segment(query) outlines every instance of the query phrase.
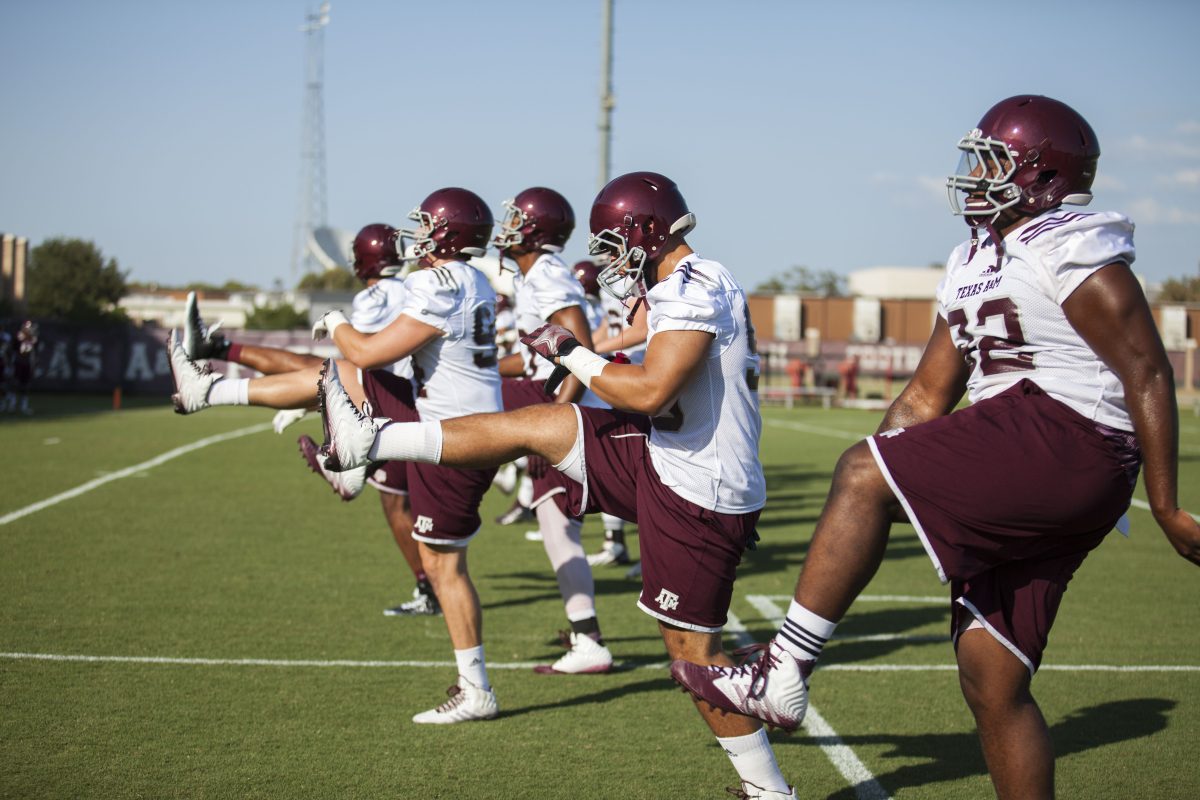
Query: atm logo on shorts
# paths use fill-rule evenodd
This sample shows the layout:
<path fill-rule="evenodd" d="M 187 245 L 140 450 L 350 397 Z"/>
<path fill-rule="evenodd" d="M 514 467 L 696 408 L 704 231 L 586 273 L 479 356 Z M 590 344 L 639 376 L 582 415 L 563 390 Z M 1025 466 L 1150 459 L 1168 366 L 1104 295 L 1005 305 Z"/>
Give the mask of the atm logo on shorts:
<path fill-rule="evenodd" d="M 656 600 L 662 610 L 677 610 L 679 602 L 679 596 L 663 588 L 660 592 Z"/>
<path fill-rule="evenodd" d="M 429 517 L 424 515 L 420 515 L 416 518 L 413 529 L 419 533 L 426 534 L 432 531 L 434 527 L 434 521 Z"/>

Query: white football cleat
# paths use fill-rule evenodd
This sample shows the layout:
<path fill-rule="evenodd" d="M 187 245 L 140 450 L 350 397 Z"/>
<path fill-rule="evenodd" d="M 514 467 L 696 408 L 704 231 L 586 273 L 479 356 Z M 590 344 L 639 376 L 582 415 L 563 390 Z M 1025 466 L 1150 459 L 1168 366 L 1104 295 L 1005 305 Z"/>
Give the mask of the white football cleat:
<path fill-rule="evenodd" d="M 589 566 L 604 566 L 613 564 L 626 565 L 630 563 L 628 551 L 624 544 L 607 539 L 599 552 L 587 555 L 587 559 Z"/>
<path fill-rule="evenodd" d="M 458 683 L 448 689 L 449 700 L 433 709 L 417 714 L 412 718 L 413 722 L 423 724 L 443 724 L 492 719 L 498 715 L 498 705 L 495 694 L 492 690 L 485 690 L 473 684 L 463 676 L 459 676 Z"/>
<path fill-rule="evenodd" d="M 739 788 L 727 788 L 728 793 L 741 800 L 793 800 L 797 797 L 794 787 L 789 786 L 787 793 L 766 790 L 744 780 Z"/>
<path fill-rule="evenodd" d="M 312 471 L 322 477 L 344 501 L 351 501 L 362 492 L 366 484 L 367 466 L 357 468 L 341 472 L 331 472 L 324 467 L 325 458 L 320 454 L 318 446 L 311 437 L 304 435 L 297 439 L 301 454 Z"/>
<path fill-rule="evenodd" d="M 807 677 L 813 667 L 813 662 L 799 660 L 786 651 L 778 650 L 767 643 L 738 649 L 735 654 L 744 656 L 743 664 L 734 667 L 698 665 L 684 660 L 673 660 L 670 670 L 672 678 L 698 699 L 702 699 L 714 707 L 751 717 L 789 732 L 794 731 L 802 722 L 808 707 Z M 760 655 L 756 660 L 748 660 L 756 653 Z"/>
<path fill-rule="evenodd" d="M 605 673 L 611 670 L 613 662 L 612 654 L 605 645 L 601 644 L 587 634 L 571 632 L 569 636 L 569 650 L 552 665 L 537 665 L 533 670 L 540 674 L 584 674 Z"/>
<path fill-rule="evenodd" d="M 512 494 L 516 487 L 518 476 L 518 470 L 515 464 L 511 462 L 498 469 L 493 479 L 493 483 L 502 492 L 507 495 Z"/>
<path fill-rule="evenodd" d="M 307 409 L 285 409 L 277 412 L 272 421 L 273 428 L 277 434 L 282 434 L 286 428 L 302 419 L 307 413 Z"/>
<path fill-rule="evenodd" d="M 324 469 L 335 472 L 341 472 L 370 465 L 369 452 L 380 429 L 375 420 L 355 407 L 339 378 L 336 362 L 328 358 L 324 363 L 318 383 L 318 405 L 322 415 L 325 437 L 321 452 L 325 458 Z"/>
<path fill-rule="evenodd" d="M 200 315 L 195 292 L 189 292 L 186 303 L 184 326 L 182 344 L 187 357 L 194 360 L 201 359 L 224 358 L 229 349 L 229 344 L 221 334 L 217 333 L 220 322 L 210 327 L 206 325 Z"/>
<path fill-rule="evenodd" d="M 201 366 L 188 358 L 177 336 L 177 331 L 171 330 L 167 344 L 170 366 L 176 391 L 171 397 L 176 412 L 180 414 L 189 414 L 210 407 L 207 398 L 212 385 L 223 378 L 221 374 L 213 373 L 207 365 Z"/>

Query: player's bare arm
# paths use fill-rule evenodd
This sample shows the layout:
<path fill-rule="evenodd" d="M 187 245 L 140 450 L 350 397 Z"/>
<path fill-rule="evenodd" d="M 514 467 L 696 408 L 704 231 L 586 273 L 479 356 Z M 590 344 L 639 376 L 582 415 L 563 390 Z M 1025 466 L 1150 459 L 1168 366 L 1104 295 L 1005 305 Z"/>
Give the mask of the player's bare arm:
<path fill-rule="evenodd" d="M 1141 288 L 1129 267 L 1122 263 L 1112 263 L 1098 270 L 1080 285 L 1063 304 L 1064 313 L 1078 333 L 1122 382 L 1127 406 L 1143 456 L 1145 487 L 1153 515 L 1176 551 L 1191 562 L 1200 564 L 1200 525 L 1185 511 L 1178 507 L 1177 485 L 1178 425 L 1173 372 Z"/>
<path fill-rule="evenodd" d="M 525 364 L 523 355 L 520 353 L 513 353 L 500 359 L 498 363 L 499 372 L 502 377 L 513 378 L 522 377 L 525 373 Z"/>
<path fill-rule="evenodd" d="M 401 315 L 384 329 L 374 334 L 361 333 L 349 325 L 337 325 L 331 332 L 332 337 L 345 359 L 361 369 L 371 369 L 382 368 L 410 355 L 443 335 L 440 329 L 422 322 L 406 313 Z"/>
<path fill-rule="evenodd" d="M 548 321 L 552 324 L 558 325 L 570 331 L 584 348 L 593 349 L 592 338 L 586 317 L 579 306 L 570 306 L 558 310 L 551 314 Z M 568 375 L 557 394 L 555 402 L 562 403 L 576 402 L 581 398 L 586 388 L 580 380 L 572 375 Z"/>
<path fill-rule="evenodd" d="M 946 320 L 938 315 L 932 334 L 912 379 L 890 407 L 876 432 L 881 432 L 902 427 L 910 427 L 951 412 L 964 394 L 969 371 L 966 362 L 954 345 Z"/>
<path fill-rule="evenodd" d="M 701 331 L 664 331 L 657 334 L 648 347 L 643 365 L 609 363 L 590 383 L 590 388 L 603 400 L 619 410 L 656 415 L 670 407 L 684 386 L 705 358 L 714 338 L 713 334 Z"/>

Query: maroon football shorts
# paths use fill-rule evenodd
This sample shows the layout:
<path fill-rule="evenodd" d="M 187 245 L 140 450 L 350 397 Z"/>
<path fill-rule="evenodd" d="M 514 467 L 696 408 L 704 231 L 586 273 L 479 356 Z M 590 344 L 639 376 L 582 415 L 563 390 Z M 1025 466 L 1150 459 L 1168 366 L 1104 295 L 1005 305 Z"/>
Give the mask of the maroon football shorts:
<path fill-rule="evenodd" d="M 924 424 L 879 434 L 868 440 L 877 462 L 904 507 L 943 582 L 951 582 L 953 636 L 974 617 L 1034 672 L 1040 663 L 1050 629 L 1070 579 L 1087 554 L 1109 533 L 1129 506 L 1141 458 L 1133 434 L 1099 426 L 1048 395 L 1027 379 L 1000 394 Z"/>
<path fill-rule="evenodd" d="M 581 421 L 584 446 L 585 484 L 567 480 L 564 493 L 553 498 L 567 515 L 600 511 L 638 523 L 643 585 L 638 605 L 647 614 L 673 626 L 703 632 L 717 632 L 725 625 L 738 564 L 753 536 L 760 511 L 738 514 L 726 514 L 699 507 L 663 485 L 651 462 L 648 444 L 650 425 L 648 416 L 598 408 L 576 406 Z"/>
<path fill-rule="evenodd" d="M 371 405 L 373 415 L 403 422 L 419 421 L 411 381 L 385 370 L 372 370 L 358 373 L 366 396 Z M 393 494 L 408 494 L 408 462 L 390 461 L 377 466 L 369 475 L 367 482 L 382 492 Z"/>
<path fill-rule="evenodd" d="M 492 468 L 478 470 L 453 468 L 430 464 L 409 462 L 387 462 L 387 490 L 399 493 L 407 491 L 414 523 L 413 538 L 432 545 L 465 546 L 480 528 L 481 520 L 478 509 L 483 496 L 490 486 L 496 470 Z M 411 382 L 385 370 L 372 370 L 362 375 L 363 388 L 375 416 L 387 417 L 397 422 L 420 422 Z"/>
<path fill-rule="evenodd" d="M 551 498 L 562 495 L 572 481 L 539 456 L 531 455 L 527 457 L 528 466 L 527 471 L 533 483 L 534 491 L 530 507 L 535 508 Z M 555 397 L 544 392 L 544 381 L 519 378 L 507 378 L 502 379 L 502 396 L 504 411 L 510 411 L 532 405 L 554 403 Z"/>
<path fill-rule="evenodd" d="M 408 466 L 408 486 L 410 506 L 414 522 L 413 538 L 428 544 L 465 547 L 478 531 L 482 522 L 479 512 L 480 502 L 490 487 L 496 472 L 496 467 L 484 469 L 459 469 L 432 464 L 411 462 Z"/>

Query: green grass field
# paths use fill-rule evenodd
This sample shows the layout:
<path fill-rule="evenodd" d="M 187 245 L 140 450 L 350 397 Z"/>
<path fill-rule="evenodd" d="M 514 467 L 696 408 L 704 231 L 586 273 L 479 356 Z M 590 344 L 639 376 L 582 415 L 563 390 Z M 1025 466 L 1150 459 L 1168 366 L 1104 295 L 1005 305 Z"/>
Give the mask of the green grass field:
<path fill-rule="evenodd" d="M 272 414 L 258 409 L 220 409 L 181 419 L 164 402 L 111 413 L 102 399 L 38 398 L 43 417 L 0 419 L 0 588 L 0 796 L 18 798 L 716 798 L 737 777 L 687 699 L 670 681 L 655 624 L 635 607 L 638 587 L 616 566 L 596 570 L 603 631 L 622 669 L 606 676 L 536 676 L 527 665 L 557 657 L 556 630 L 566 626 L 555 582 L 542 548 L 523 539 L 524 526 L 487 526 L 471 546 L 471 568 L 484 605 L 486 649 L 502 713 L 496 721 L 444 727 L 414 726 L 410 715 L 439 703 L 456 675 L 441 618 L 385 618 L 380 611 L 408 597 L 413 585 L 371 491 L 345 505 L 303 466 L 294 443 L 300 433 L 320 434 L 312 416 L 279 437 L 268 428 L 147 462 L 210 437 L 268 423 Z M 1200 740 L 1200 610 L 1195 569 L 1174 554 L 1145 509 L 1133 508 L 1133 538 L 1112 535 L 1089 559 L 1071 586 L 1034 688 L 1054 732 L 1061 798 L 1184 798 L 1200 796 L 1194 745 Z M 883 567 L 827 649 L 813 686 L 809 728 L 794 735 L 771 734 L 782 768 L 804 798 L 989 798 L 992 793 L 952 665 L 946 597 L 911 527 L 897 526 Z M 840 450 L 876 425 L 879 413 L 767 409 L 762 448 L 770 488 L 760 546 L 743 564 L 731 611 L 753 639 L 768 639 L 786 605 Z M 1181 503 L 1200 511 L 1200 421 L 1188 414 L 1182 421 Z M 15 518 L 13 513 L 107 476 L 118 477 Z M 487 521 L 507 507 L 508 498 L 493 492 L 482 510 Z M 598 519 L 585 527 L 589 552 L 600 544 Z"/>

